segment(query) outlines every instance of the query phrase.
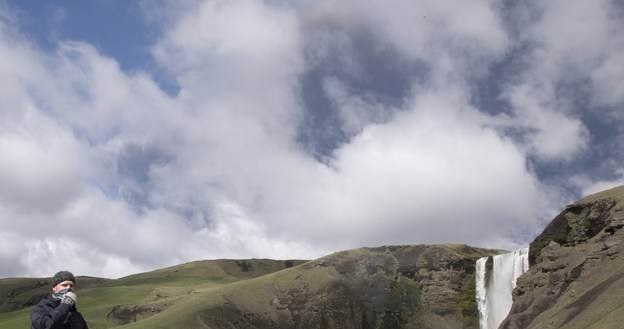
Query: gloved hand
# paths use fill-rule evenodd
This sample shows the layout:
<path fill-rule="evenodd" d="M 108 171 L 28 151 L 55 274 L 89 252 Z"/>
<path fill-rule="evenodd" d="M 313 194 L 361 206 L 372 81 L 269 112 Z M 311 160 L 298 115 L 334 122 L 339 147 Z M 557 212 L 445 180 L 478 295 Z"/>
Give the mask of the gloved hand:
<path fill-rule="evenodd" d="M 70 305 L 74 305 L 75 304 L 77 300 L 77 296 L 74 292 L 70 291 L 63 296 L 61 303 L 62 303 Z"/>

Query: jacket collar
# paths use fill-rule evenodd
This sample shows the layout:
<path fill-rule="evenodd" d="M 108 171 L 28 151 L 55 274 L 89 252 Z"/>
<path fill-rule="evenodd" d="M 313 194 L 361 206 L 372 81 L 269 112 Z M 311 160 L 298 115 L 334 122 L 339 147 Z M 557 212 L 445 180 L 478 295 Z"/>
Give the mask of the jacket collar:
<path fill-rule="evenodd" d="M 52 297 L 52 294 L 48 294 L 43 298 L 41 302 L 45 304 L 53 306 L 57 306 L 60 302 L 61 301 Z"/>

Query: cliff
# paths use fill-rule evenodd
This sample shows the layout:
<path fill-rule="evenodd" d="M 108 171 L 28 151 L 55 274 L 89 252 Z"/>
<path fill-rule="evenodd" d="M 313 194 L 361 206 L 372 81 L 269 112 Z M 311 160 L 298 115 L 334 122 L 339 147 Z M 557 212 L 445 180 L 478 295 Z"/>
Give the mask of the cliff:
<path fill-rule="evenodd" d="M 501 324 L 500 329 L 619 329 L 624 327 L 624 229 L 624 186 L 586 197 L 566 207 L 530 245 L 530 270 L 519 278 L 514 294 L 514 302 L 510 313 L 506 320 Z"/>

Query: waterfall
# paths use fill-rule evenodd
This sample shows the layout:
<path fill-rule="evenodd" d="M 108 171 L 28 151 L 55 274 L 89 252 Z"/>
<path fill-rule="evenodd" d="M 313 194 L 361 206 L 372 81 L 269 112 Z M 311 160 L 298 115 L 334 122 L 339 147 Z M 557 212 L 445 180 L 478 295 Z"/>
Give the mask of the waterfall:
<path fill-rule="evenodd" d="M 478 259 L 476 263 L 476 299 L 479 312 L 480 329 L 496 329 L 507 316 L 512 306 L 512 292 L 516 285 L 517 278 L 528 270 L 529 266 L 528 259 L 528 248 L 523 248 L 510 253 L 493 256 L 491 273 L 487 273 L 486 265 L 488 257 Z"/>
<path fill-rule="evenodd" d="M 479 313 L 479 317 L 480 329 L 488 329 L 487 323 L 488 321 L 488 312 L 487 307 L 488 305 L 486 297 L 485 277 L 487 256 L 477 260 L 476 265 L 476 299 Z"/>

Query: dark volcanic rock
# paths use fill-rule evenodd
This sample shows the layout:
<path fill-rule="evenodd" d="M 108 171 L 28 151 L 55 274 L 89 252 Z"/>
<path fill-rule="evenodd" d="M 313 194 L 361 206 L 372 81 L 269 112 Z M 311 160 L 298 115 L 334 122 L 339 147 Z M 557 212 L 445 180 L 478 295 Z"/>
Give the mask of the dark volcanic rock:
<path fill-rule="evenodd" d="M 542 234 L 539 235 L 530 245 L 530 250 L 529 259 L 531 265 L 535 264 L 536 258 L 544 247 L 553 242 L 563 246 L 573 246 L 586 242 L 602 230 L 609 221 L 610 210 L 615 206 L 616 202 L 613 198 L 607 198 L 589 201 L 580 201 L 569 206 L 548 225 Z"/>
<path fill-rule="evenodd" d="M 118 325 L 122 325 L 137 321 L 157 314 L 161 312 L 170 305 L 166 303 L 152 303 L 154 304 L 130 305 L 116 305 L 107 313 L 107 319 L 113 324 Z"/>
<path fill-rule="evenodd" d="M 517 287 L 514 291 L 514 302 L 510 314 L 500 327 L 502 329 L 541 329 L 552 328 L 619 329 L 624 327 L 624 243 L 624 186 L 585 198 L 569 206 L 547 226 L 544 232 L 531 243 L 530 258 L 532 266 L 528 272 L 519 278 Z"/>

